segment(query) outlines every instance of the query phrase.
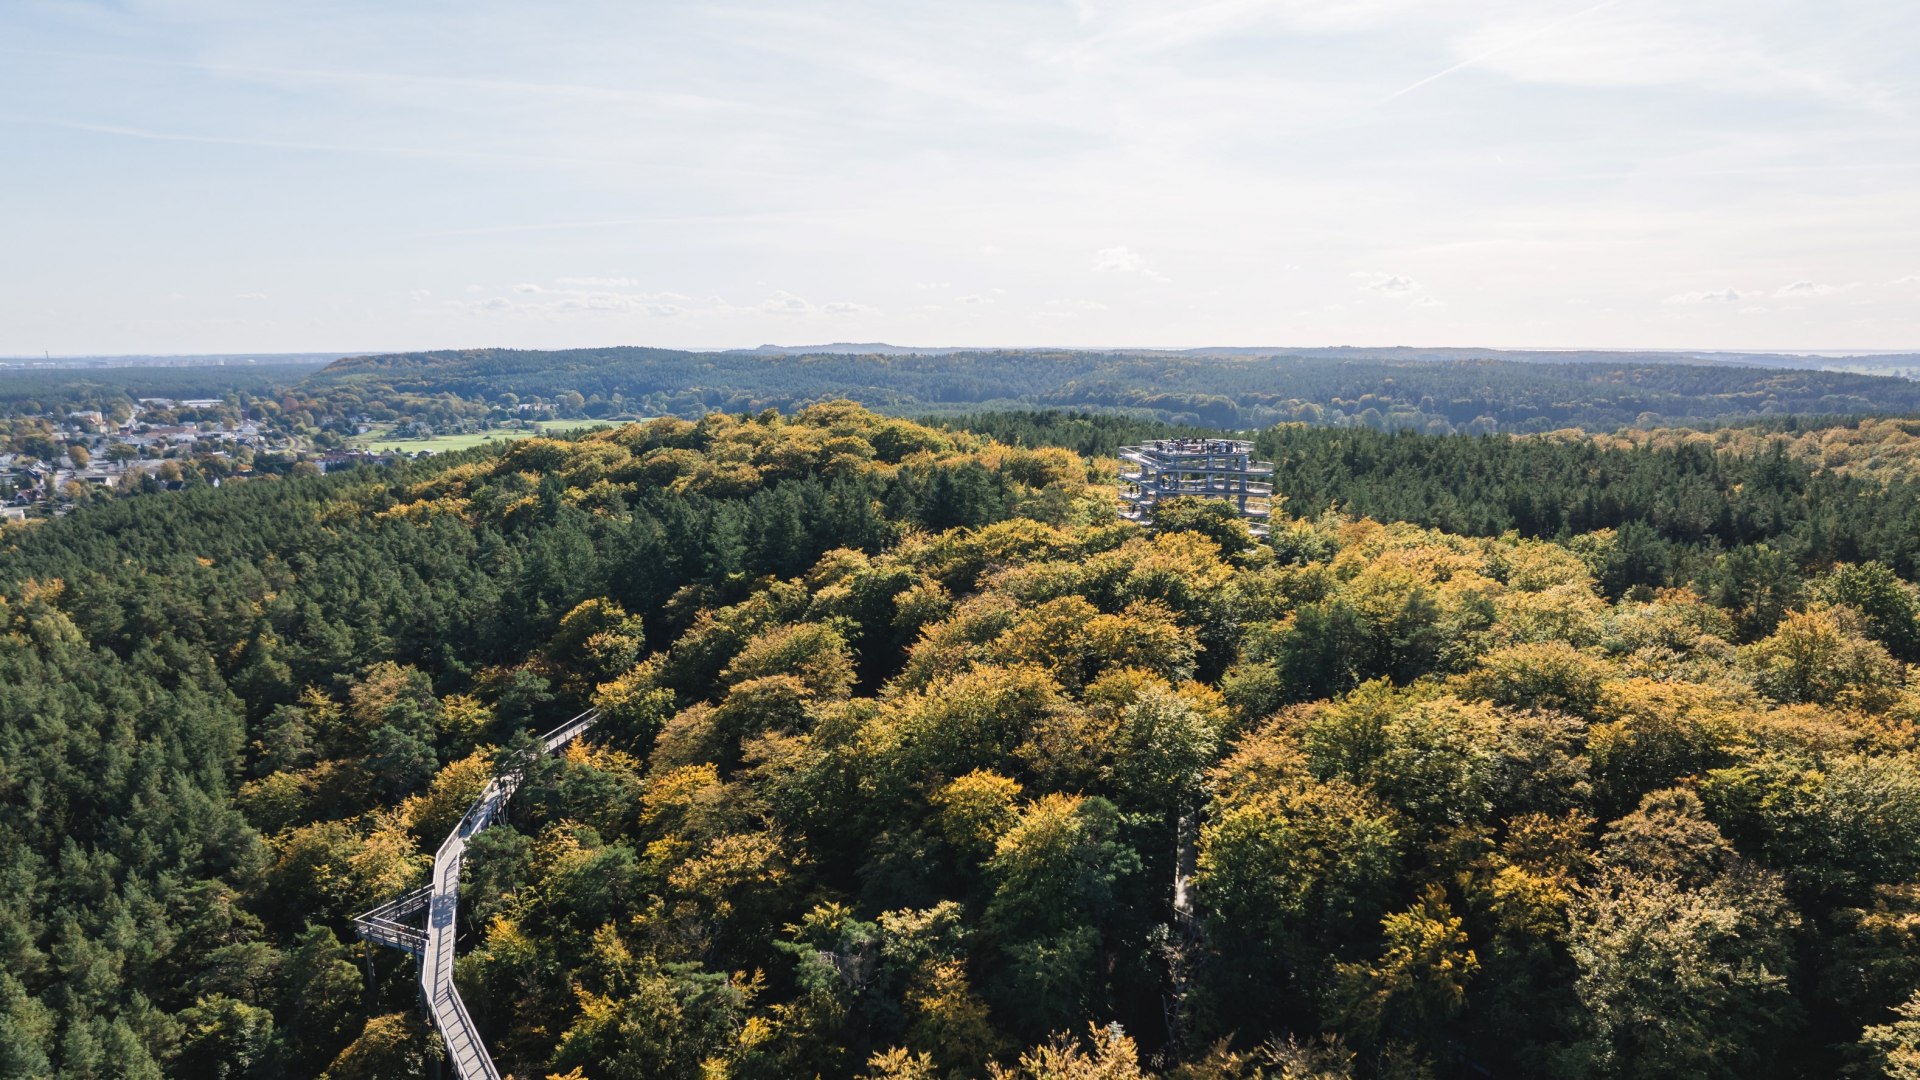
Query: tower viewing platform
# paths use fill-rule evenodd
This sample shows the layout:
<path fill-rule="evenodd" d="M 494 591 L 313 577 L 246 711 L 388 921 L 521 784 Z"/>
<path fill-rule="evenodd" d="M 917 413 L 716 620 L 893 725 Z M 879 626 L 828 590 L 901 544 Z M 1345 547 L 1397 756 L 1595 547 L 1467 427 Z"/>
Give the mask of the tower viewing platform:
<path fill-rule="evenodd" d="M 1256 535 L 1265 535 L 1271 511 L 1273 464 L 1255 460 L 1251 441 L 1226 439 L 1187 438 L 1156 440 L 1121 447 L 1119 457 L 1130 467 L 1119 475 L 1123 482 L 1121 518 L 1151 525 L 1154 504 L 1166 498 L 1189 497 L 1220 499 L 1232 504 Z"/>

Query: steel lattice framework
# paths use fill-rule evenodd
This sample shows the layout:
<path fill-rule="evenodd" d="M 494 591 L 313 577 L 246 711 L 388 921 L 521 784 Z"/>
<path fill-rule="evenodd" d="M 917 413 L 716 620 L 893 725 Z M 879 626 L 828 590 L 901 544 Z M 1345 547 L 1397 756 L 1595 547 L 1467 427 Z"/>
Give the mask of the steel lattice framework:
<path fill-rule="evenodd" d="M 1264 535 L 1271 511 L 1273 464 L 1254 459 L 1251 441 L 1213 438 L 1185 438 L 1149 441 L 1121 448 L 1119 456 L 1129 467 L 1119 475 L 1123 483 L 1121 518 L 1151 525 L 1154 506 L 1161 500 L 1179 497 L 1215 498 L 1231 504 L 1256 535 Z"/>

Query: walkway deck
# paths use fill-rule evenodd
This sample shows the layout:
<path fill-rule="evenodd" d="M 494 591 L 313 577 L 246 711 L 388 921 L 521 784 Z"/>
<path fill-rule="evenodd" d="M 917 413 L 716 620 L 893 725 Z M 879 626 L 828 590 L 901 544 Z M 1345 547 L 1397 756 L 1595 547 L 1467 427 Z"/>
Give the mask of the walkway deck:
<path fill-rule="evenodd" d="M 436 852 L 431 884 L 354 919 L 357 932 L 365 939 L 415 953 L 421 960 L 419 984 L 424 1002 L 444 1042 L 456 1076 L 463 1080 L 499 1080 L 500 1076 L 459 994 L 453 976 L 457 942 L 458 888 L 468 840 L 498 818 L 522 779 L 521 769 L 510 766 L 497 773 Z M 551 753 L 577 738 L 598 719 L 598 710 L 588 710 L 542 737 L 542 753 Z M 423 910 L 427 916 L 424 932 L 400 921 Z"/>

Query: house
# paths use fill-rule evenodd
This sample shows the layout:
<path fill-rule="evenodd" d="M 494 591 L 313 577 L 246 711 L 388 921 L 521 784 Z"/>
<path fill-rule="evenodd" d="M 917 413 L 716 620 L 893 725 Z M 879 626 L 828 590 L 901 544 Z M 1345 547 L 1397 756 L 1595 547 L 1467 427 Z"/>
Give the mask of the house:
<path fill-rule="evenodd" d="M 198 436 L 198 426 L 194 424 L 186 424 L 151 428 L 146 434 L 149 444 L 156 443 L 160 445 L 177 444 L 191 444 Z"/>

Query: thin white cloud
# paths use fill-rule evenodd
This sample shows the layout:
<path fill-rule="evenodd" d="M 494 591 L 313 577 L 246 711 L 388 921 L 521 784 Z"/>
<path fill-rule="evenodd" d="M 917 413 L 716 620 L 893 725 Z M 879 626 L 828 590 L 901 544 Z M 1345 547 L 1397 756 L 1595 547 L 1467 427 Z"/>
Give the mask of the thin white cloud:
<path fill-rule="evenodd" d="M 1390 94 L 1382 103 L 1392 101 L 1463 70 L 1482 65 L 1506 53 L 1538 42 L 1561 30 L 1574 22 L 1613 6 L 1620 0 L 1603 0 L 1566 16 L 1535 25 L 1522 32 L 1508 35 L 1488 45 L 1481 50 L 1438 72 L 1416 81 Z"/>
<path fill-rule="evenodd" d="M 414 235 L 421 239 L 437 239 L 547 232 L 600 231 L 617 228 L 665 226 L 744 225 L 796 225 L 819 224 L 821 219 L 816 216 L 749 214 L 745 215 L 693 215 L 628 217 L 490 225 L 422 232 Z"/>
<path fill-rule="evenodd" d="M 151 57 L 66 50 L 27 50 L 0 47 L 0 53 L 96 61 L 121 66 L 173 67 L 220 75 L 253 77 L 270 82 L 329 84 L 399 91 L 387 96 L 404 100 L 417 97 L 420 90 L 444 90 L 463 95 L 491 93 L 510 98 L 551 97 L 569 101 L 596 100 L 655 109 L 684 109 L 703 113 L 741 107 L 730 101 L 679 92 L 642 93 L 618 87 L 559 82 L 522 81 L 369 70 L 334 70 L 284 66 L 182 62 Z"/>
<path fill-rule="evenodd" d="M 1375 271 L 1355 271 L 1349 276 L 1361 281 L 1360 288 L 1389 298 L 1402 299 L 1411 297 L 1421 292 L 1423 288 L 1422 284 L 1407 275 Z"/>
<path fill-rule="evenodd" d="M 589 276 L 574 276 L 555 278 L 555 285 L 561 287 L 576 287 L 618 289 L 638 288 L 642 283 L 636 279 L 625 277 Z"/>
<path fill-rule="evenodd" d="M 837 301 L 818 305 L 803 297 L 784 290 L 778 290 L 760 304 L 760 310 L 765 313 L 782 317 L 843 316 L 865 313 L 873 310 L 864 305 L 847 301 Z"/>
<path fill-rule="evenodd" d="M 1749 299 L 1752 294 L 1730 287 L 1715 290 L 1686 292 L 1666 297 L 1661 303 L 1672 305 L 1689 305 L 1734 303 Z"/>
<path fill-rule="evenodd" d="M 1090 269 L 1097 273 L 1135 274 L 1164 283 L 1170 281 L 1167 277 L 1149 268 L 1144 257 L 1125 244 L 1097 250 L 1093 254 Z"/>
<path fill-rule="evenodd" d="M 650 294 L 627 294 L 600 292 L 589 292 L 564 296 L 545 305 L 547 310 L 557 313 L 576 312 L 639 313 L 657 317 L 670 317 L 687 310 L 675 301 L 686 299 L 674 293 Z"/>
<path fill-rule="evenodd" d="M 1782 286 L 1774 292 L 1774 296 L 1781 298 L 1806 298 L 1831 295 L 1852 290 L 1859 287 L 1861 283 L 1856 282 L 1840 285 L 1816 282 L 1811 280 L 1803 279 Z"/>
<path fill-rule="evenodd" d="M 686 295 L 675 292 L 628 292 L 597 288 L 581 288 L 574 284 L 590 280 L 617 280 L 611 279 L 560 278 L 551 286 L 528 282 L 518 283 L 508 290 L 513 296 L 497 295 L 478 300 L 449 302 L 449 306 L 480 314 L 499 314 L 535 318 L 641 315 L 657 318 L 669 318 L 683 314 L 696 307 L 708 310 L 719 310 L 727 306 L 717 297 L 704 302 L 696 302 Z M 430 290 L 415 290 L 411 297 L 418 303 L 432 296 Z M 479 291 L 477 286 L 469 286 L 467 292 Z M 530 297 L 526 300 L 514 300 L 514 296 Z"/>
<path fill-rule="evenodd" d="M 1347 33 L 1417 16 L 1431 0 L 1214 0 L 1207 2 L 1148 5 L 1146 13 L 1123 19 L 1101 34 L 1073 46 L 1065 55 L 1081 62 L 1140 60 L 1271 27 L 1299 33 L 1330 34 Z"/>
<path fill-rule="evenodd" d="M 1689 0 L 1243 0 L 1092 0 L 850 9 L 833 5 L 589 5 L 556 22 L 527 7 L 484 5 L 452 25 L 426 20 L 420 0 L 291 17 L 200 0 L 32 6 L 0 14 L 0 96 L 35 117 L 0 117 L 0 131 L 29 141 L 48 175 L 91 175 L 98 183 L 47 187 L 0 278 L 19 316 L 0 321 L 0 351 L 314 348 L 322 322 L 286 318 L 289 295 L 338 311 L 367 294 L 389 298 L 354 326 L 383 347 L 435 347 L 468 337 L 529 348 L 621 340 L 667 345 L 753 344 L 808 325 L 860 327 L 859 338 L 977 343 L 1046 339 L 1025 321 L 1051 309 L 1082 343 L 1375 339 L 1405 320 L 1408 342 L 1676 347 L 1900 348 L 1920 336 L 1920 222 L 1912 112 L 1920 102 L 1907 5 L 1880 0 Z M 306 212 L 273 221 L 276 244 L 245 269 L 155 256 L 175 223 L 239 250 L 253 218 L 226 212 L 220 193 L 265 183 Z M 336 169 L 282 169 L 290 150 L 381 154 L 380 185 L 340 185 Z M 84 319 L 64 298 L 105 288 L 115 319 Z M 158 293 L 188 287 L 204 320 L 188 324 Z M 78 268 L 111 259 L 129 270 L 103 287 Z M 487 333 L 474 335 L 450 300 L 477 302 Z M 322 268 L 287 252 L 362 252 Z M 770 295 L 776 283 L 809 289 L 797 307 Z M 1084 296 L 1110 310 L 1051 305 L 1046 298 Z M 178 195 L 156 216 L 153 182 Z M 233 299 L 272 282 L 268 304 Z M 1848 320 L 1869 299 L 1877 326 Z M 452 162 L 463 197 L 446 199 Z"/>
<path fill-rule="evenodd" d="M 44 127 L 158 142 L 172 142 L 304 152 L 361 155 L 385 155 L 400 158 L 486 162 L 514 162 L 538 165 L 543 161 L 538 155 L 483 152 L 422 145 L 410 146 L 317 142 L 237 135 L 191 133 L 49 117 L 9 114 L 0 116 L 0 122 Z M 616 165 L 624 167 L 641 163 L 620 159 L 558 158 L 545 158 L 545 164 Z"/>
<path fill-rule="evenodd" d="M 1803 279 L 1782 286 L 1775 291 L 1774 295 L 1778 297 L 1791 297 L 1825 295 L 1837 291 L 1834 287 Z"/>
<path fill-rule="evenodd" d="M 803 315 L 811 313 L 814 309 L 813 305 L 805 299 L 797 295 L 783 291 L 779 291 L 762 302 L 760 310 L 777 315 Z"/>
<path fill-rule="evenodd" d="M 1791 55 L 1792 43 L 1763 41 L 1743 20 L 1716 17 L 1709 4 L 1696 11 L 1685 6 L 1647 6 L 1611 12 L 1604 18 L 1585 19 L 1616 2 L 1609 0 L 1554 21 L 1533 15 L 1485 23 L 1457 40 L 1456 49 L 1470 56 L 1457 67 L 1479 66 L 1524 83 L 1606 88 L 1693 86 L 1710 92 L 1813 99 L 1885 113 L 1892 107 L 1886 93 L 1878 87 L 1857 81 L 1850 73 Z M 1584 18 L 1577 31 L 1566 24 Z"/>

